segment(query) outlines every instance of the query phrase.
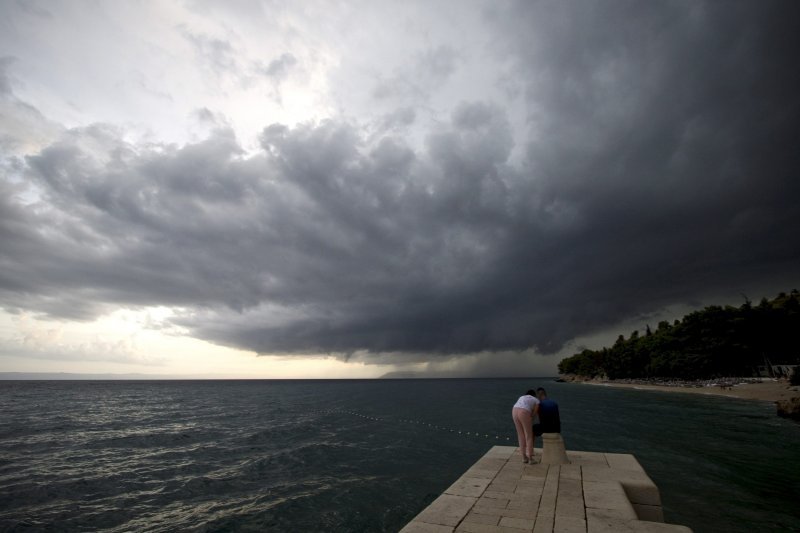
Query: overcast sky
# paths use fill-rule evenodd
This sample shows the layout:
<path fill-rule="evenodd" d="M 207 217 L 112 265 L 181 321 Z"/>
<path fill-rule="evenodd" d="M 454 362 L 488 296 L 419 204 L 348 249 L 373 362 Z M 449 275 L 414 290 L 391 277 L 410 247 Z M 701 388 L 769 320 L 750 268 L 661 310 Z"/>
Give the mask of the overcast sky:
<path fill-rule="evenodd" d="M 558 360 L 584 346 L 599 347 L 619 334 L 709 303 L 737 303 L 800 287 L 800 68 L 800 4 L 792 1 L 312 2 L 116 2 L 0 1 L 0 370 L 158 373 L 282 377 L 369 377 L 395 371 L 469 375 L 553 375 Z"/>

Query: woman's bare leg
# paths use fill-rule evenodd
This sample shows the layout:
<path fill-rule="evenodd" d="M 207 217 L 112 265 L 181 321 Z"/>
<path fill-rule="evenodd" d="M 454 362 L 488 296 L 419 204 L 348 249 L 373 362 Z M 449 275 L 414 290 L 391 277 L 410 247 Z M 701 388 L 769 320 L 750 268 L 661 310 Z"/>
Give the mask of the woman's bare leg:
<path fill-rule="evenodd" d="M 532 417 L 529 412 L 525 412 L 525 414 L 520 418 L 523 418 L 523 427 L 525 436 L 526 446 L 526 451 L 525 453 L 531 462 L 533 461 L 534 453 L 534 439 L 532 427 Z"/>
<path fill-rule="evenodd" d="M 525 409 L 519 408 L 514 408 L 512 412 L 512 416 L 515 426 L 518 438 L 519 450 L 525 461 L 527 463 L 530 456 L 528 454 L 528 435 L 526 427 L 530 426 L 530 415 Z"/>

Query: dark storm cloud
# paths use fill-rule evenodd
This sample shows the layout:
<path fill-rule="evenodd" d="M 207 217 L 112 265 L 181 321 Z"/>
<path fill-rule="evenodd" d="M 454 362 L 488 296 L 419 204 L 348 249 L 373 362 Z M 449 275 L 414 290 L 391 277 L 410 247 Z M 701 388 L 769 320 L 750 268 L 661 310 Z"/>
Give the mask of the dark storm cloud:
<path fill-rule="evenodd" d="M 207 340 L 266 353 L 469 353 L 533 348 L 546 353 L 558 350 L 566 341 L 661 307 L 708 295 L 737 295 L 743 288 L 795 282 L 800 258 L 799 154 L 795 147 L 800 121 L 800 75 L 795 67 L 797 7 L 790 3 L 605 3 L 551 3 L 487 13 L 495 32 L 495 53 L 514 64 L 528 103 L 531 137 L 515 139 L 504 108 L 492 102 L 463 102 L 426 140 L 422 149 L 413 149 L 395 132 L 373 142 L 360 125 L 337 119 L 293 128 L 274 124 L 263 129 L 260 153 L 245 155 L 230 130 L 219 128 L 206 141 L 181 147 L 132 145 L 115 129 L 100 125 L 72 131 L 25 161 L 25 174 L 40 190 L 40 201 L 23 201 L 10 190 L 0 195 L 0 300 L 7 309 L 29 309 L 60 317 L 89 318 L 111 306 L 167 305 L 186 309 L 174 322 Z M 415 115 L 401 108 L 391 123 L 412 124 Z M 527 155 L 520 165 L 507 162 L 516 144 Z M 432 68 L 448 73 L 448 62 L 435 60 Z"/>
<path fill-rule="evenodd" d="M 527 151 L 530 171 L 539 181 L 538 199 L 575 216 L 575 230 L 559 237 L 551 259 L 572 279 L 561 278 L 556 299 L 566 303 L 568 292 L 585 306 L 599 305 L 613 317 L 637 313 L 691 294 L 720 294 L 774 276 L 774 287 L 797 282 L 800 216 L 797 201 L 800 154 L 795 146 L 800 124 L 800 73 L 790 66 L 800 48 L 800 40 L 792 28 L 800 19 L 798 6 L 788 3 L 659 3 L 595 2 L 582 8 L 554 3 L 536 11 L 525 4 L 494 19 L 511 38 L 504 41 L 502 51 L 511 54 L 525 84 L 531 112 L 528 118 L 536 134 Z M 529 262 L 539 251 L 519 251 L 516 261 Z"/>

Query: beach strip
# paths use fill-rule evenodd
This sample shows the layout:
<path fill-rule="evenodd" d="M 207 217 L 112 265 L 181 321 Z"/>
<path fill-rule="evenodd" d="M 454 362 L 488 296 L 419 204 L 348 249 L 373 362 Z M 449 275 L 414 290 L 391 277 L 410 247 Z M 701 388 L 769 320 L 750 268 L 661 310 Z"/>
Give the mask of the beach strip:
<path fill-rule="evenodd" d="M 619 382 L 612 380 L 590 380 L 581 382 L 589 385 L 619 388 L 627 388 L 639 390 L 722 396 L 751 400 L 774 402 L 790 399 L 800 395 L 800 391 L 797 386 L 791 387 L 786 380 L 768 380 L 758 383 L 743 383 L 729 387 L 713 386 L 670 386 Z"/>

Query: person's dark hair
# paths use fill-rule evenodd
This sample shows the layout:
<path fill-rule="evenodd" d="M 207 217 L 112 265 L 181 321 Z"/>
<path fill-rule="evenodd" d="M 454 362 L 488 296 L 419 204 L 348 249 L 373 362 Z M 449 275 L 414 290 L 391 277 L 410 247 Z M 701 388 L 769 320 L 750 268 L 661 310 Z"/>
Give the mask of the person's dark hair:
<path fill-rule="evenodd" d="M 536 391 L 532 389 L 531 389 L 526 392 L 526 395 L 535 396 L 536 396 Z"/>
<path fill-rule="evenodd" d="M 546 392 L 544 388 L 541 387 L 537 389 L 537 393 L 542 393 L 546 395 Z"/>

